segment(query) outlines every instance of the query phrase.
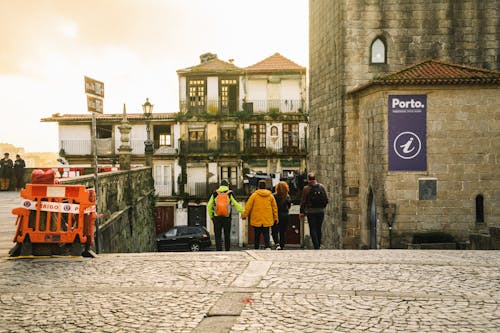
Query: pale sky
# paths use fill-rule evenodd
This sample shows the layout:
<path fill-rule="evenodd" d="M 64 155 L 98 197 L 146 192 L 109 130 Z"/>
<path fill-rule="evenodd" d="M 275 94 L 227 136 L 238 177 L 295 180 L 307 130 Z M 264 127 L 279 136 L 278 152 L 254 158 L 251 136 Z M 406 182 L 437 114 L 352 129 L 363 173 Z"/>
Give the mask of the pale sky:
<path fill-rule="evenodd" d="M 29 152 L 58 152 L 57 123 L 41 123 L 40 119 L 56 113 L 67 114 L 87 114 L 87 109 L 84 88 L 84 75 L 105 83 L 104 113 L 121 113 L 125 102 L 129 113 L 143 112 L 141 107 L 147 96 L 154 107 L 154 112 L 177 112 L 179 99 L 177 70 L 199 64 L 199 55 L 208 52 L 216 53 L 221 60 L 234 59 L 234 64 L 241 67 L 249 66 L 277 52 L 303 66 L 308 67 L 308 0 L 0 0 L 0 102 L 1 118 L 0 143 L 10 143 Z"/>

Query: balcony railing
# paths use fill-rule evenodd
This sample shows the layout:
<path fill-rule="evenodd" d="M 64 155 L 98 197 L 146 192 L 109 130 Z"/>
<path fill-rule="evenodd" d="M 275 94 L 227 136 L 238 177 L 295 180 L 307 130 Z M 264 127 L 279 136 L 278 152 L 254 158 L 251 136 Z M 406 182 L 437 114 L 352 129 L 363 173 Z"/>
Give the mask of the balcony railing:
<path fill-rule="evenodd" d="M 235 140 L 227 140 L 225 141 L 220 141 L 219 144 L 219 149 L 220 153 L 239 153 L 240 151 L 240 142 Z"/>
<path fill-rule="evenodd" d="M 198 140 L 194 141 L 190 140 L 180 140 L 180 152 L 185 154 L 188 153 L 208 153 L 208 144 L 207 140 Z"/>
<path fill-rule="evenodd" d="M 92 145 L 90 139 L 65 139 L 60 141 L 60 150 L 64 151 L 65 155 L 92 155 Z"/>
<path fill-rule="evenodd" d="M 207 99 L 193 103 L 185 99 L 181 99 L 179 103 L 180 111 L 185 113 L 189 111 L 195 113 L 202 113 L 206 112 L 211 113 L 218 113 L 229 114 L 243 111 L 260 113 L 277 112 L 285 113 L 290 112 L 305 112 L 305 101 L 300 99 L 270 99 L 266 100 L 248 99 L 245 101 L 232 101 L 224 102 L 219 99 Z"/>
<path fill-rule="evenodd" d="M 208 199 L 213 192 L 219 187 L 219 183 L 213 183 L 198 181 L 188 182 L 186 187 L 186 191 L 189 196 L 200 197 Z M 243 194 L 242 190 L 235 185 L 231 185 L 231 191 L 236 195 Z"/>
<path fill-rule="evenodd" d="M 65 139 L 60 141 L 60 149 L 62 149 L 66 155 L 92 155 L 92 141 L 89 139 Z M 114 143 L 112 138 L 103 138 L 105 139 L 97 138 L 96 141 L 97 151 L 97 155 L 102 156 L 109 155 L 113 155 L 114 151 Z"/>
<path fill-rule="evenodd" d="M 291 154 L 306 153 L 306 149 L 307 147 L 305 138 L 300 138 L 297 140 L 285 140 L 288 142 L 284 143 L 282 137 L 271 137 L 266 137 L 266 142 L 265 147 L 259 146 L 252 146 L 250 138 L 245 141 L 245 151 L 251 153 L 260 153 L 258 154 L 272 153 Z"/>
<path fill-rule="evenodd" d="M 162 185 L 155 184 L 154 186 L 155 188 L 155 194 L 161 197 L 165 197 L 172 196 L 173 193 L 172 188 L 172 184 Z"/>
<path fill-rule="evenodd" d="M 242 106 L 242 108 L 246 111 L 258 113 L 277 112 L 285 113 L 290 112 L 304 112 L 304 101 L 299 99 L 280 99 L 258 100 L 249 100 L 248 98 Z"/>

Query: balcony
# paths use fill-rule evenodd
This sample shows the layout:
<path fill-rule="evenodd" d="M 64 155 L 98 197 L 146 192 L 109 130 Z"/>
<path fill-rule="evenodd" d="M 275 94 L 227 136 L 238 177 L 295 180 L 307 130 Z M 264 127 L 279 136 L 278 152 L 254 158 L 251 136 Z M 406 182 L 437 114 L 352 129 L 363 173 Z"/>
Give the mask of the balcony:
<path fill-rule="evenodd" d="M 244 102 L 234 101 L 222 101 L 218 99 L 205 99 L 204 101 L 191 104 L 187 99 L 181 99 L 179 103 L 180 110 L 182 113 L 191 112 L 196 114 L 203 113 L 212 113 L 231 114 L 243 111 L 254 113 L 264 113 L 273 112 L 284 113 L 305 112 L 305 101 L 300 99 L 278 99 L 260 100 L 248 99 Z"/>
<path fill-rule="evenodd" d="M 65 139 L 60 141 L 60 149 L 64 151 L 65 155 L 71 156 L 86 155 L 92 155 L 92 140 L 88 139 Z M 112 138 L 103 138 L 105 139 L 98 138 L 96 141 L 97 151 L 97 155 L 99 156 L 114 155 L 114 143 Z"/>
<path fill-rule="evenodd" d="M 208 144 L 207 140 L 198 140 L 194 141 L 190 140 L 180 140 L 180 152 L 184 154 L 193 153 L 208 153 Z"/>
<path fill-rule="evenodd" d="M 220 141 L 219 144 L 219 149 L 220 153 L 240 153 L 240 142 L 236 140 L 227 140 L 223 141 Z"/>
<path fill-rule="evenodd" d="M 186 188 L 186 192 L 189 196 L 196 197 L 201 197 L 207 200 L 214 191 L 219 187 L 220 183 L 211 183 L 199 181 L 188 182 Z M 244 194 L 242 190 L 235 185 L 231 185 L 231 191 L 236 195 Z"/>
<path fill-rule="evenodd" d="M 297 140 L 285 140 L 288 141 L 284 143 L 282 137 L 271 137 L 266 137 L 266 142 L 265 147 L 261 146 L 252 146 L 250 139 L 245 141 L 245 152 L 256 154 L 305 154 L 307 148 L 306 141 L 303 137 Z"/>

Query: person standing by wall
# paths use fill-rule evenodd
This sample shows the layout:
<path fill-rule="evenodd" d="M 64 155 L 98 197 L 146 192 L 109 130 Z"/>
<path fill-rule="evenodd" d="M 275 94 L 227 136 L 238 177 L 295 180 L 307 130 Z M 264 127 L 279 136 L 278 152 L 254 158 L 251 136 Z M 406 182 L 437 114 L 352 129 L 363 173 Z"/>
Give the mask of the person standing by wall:
<path fill-rule="evenodd" d="M 286 181 L 280 181 L 275 188 L 275 193 L 273 194 L 277 204 L 278 210 L 278 223 L 275 223 L 272 227 L 272 236 L 274 241 L 276 245 L 276 250 L 283 250 L 285 246 L 286 238 L 286 232 L 288 227 L 289 219 L 289 210 L 291 206 L 291 199 L 289 195 L 289 187 Z"/>
<path fill-rule="evenodd" d="M 243 208 L 236 200 L 232 191 L 230 190 L 228 181 L 222 179 L 220 187 L 211 195 L 207 205 L 208 214 L 213 223 L 215 236 L 216 248 L 217 251 L 222 251 L 222 232 L 224 232 L 224 246 L 226 251 L 230 251 L 231 218 L 231 206 L 233 206 L 241 213 L 243 212 Z"/>
<path fill-rule="evenodd" d="M 310 233 L 314 249 L 320 249 L 322 234 L 322 226 L 324 218 L 324 214 L 325 208 L 328 203 L 328 198 L 324 186 L 316 181 L 315 173 L 310 172 L 307 176 L 308 185 L 305 186 L 302 193 L 300 208 L 300 218 L 302 219 L 305 213 L 309 224 Z"/>
<path fill-rule="evenodd" d="M 16 153 L 16 159 L 14 162 L 14 172 L 16 179 L 16 190 L 20 190 L 24 185 L 25 162 L 18 153 L 17 155 Z"/>
<path fill-rule="evenodd" d="M 10 180 L 12 176 L 13 166 L 13 162 L 9 157 L 9 153 L 5 153 L 4 158 L 0 160 L 0 190 L 5 191 L 9 190 L 10 184 Z"/>
<path fill-rule="evenodd" d="M 272 192 L 266 189 L 266 181 L 261 179 L 258 183 L 258 188 L 249 198 L 246 204 L 242 217 L 244 219 L 248 217 L 250 224 L 254 229 L 254 248 L 259 250 L 260 236 L 262 233 L 264 240 L 264 245 L 266 249 L 270 249 L 270 241 L 269 228 L 272 227 L 274 223 L 278 221 L 278 208 Z"/>

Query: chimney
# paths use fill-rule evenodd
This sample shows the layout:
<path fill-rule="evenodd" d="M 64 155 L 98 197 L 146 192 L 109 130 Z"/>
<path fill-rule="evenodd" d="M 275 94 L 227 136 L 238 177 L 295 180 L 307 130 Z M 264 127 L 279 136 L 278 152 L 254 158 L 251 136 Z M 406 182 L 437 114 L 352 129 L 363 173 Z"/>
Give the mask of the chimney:
<path fill-rule="evenodd" d="M 208 52 L 201 55 L 200 56 L 200 63 L 204 63 L 217 58 L 217 56 L 218 55 Z"/>

